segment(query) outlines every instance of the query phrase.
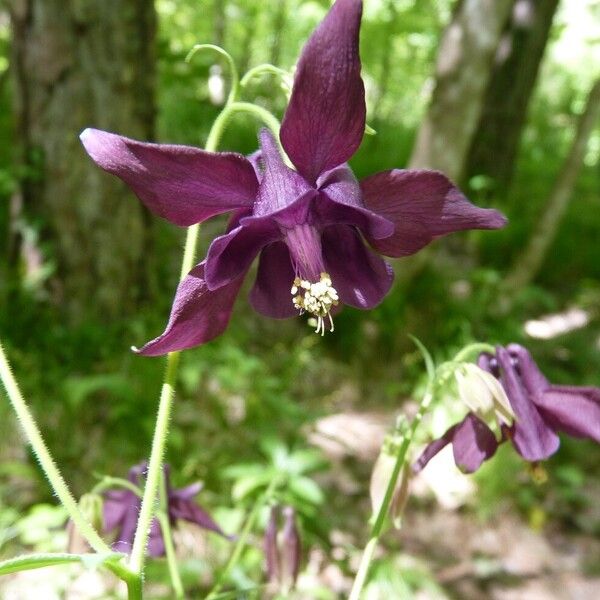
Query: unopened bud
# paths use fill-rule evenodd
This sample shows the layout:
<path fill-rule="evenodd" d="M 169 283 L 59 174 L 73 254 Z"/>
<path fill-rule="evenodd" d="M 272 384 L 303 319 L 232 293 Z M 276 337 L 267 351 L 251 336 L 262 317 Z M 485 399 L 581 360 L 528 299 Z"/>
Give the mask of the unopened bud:
<path fill-rule="evenodd" d="M 499 381 L 490 373 L 471 363 L 464 363 L 455 372 L 455 377 L 457 384 L 459 397 L 475 415 L 485 422 L 496 435 L 499 440 L 502 436 L 500 425 L 504 424 L 510 426 L 516 418 L 505 391 Z"/>
<path fill-rule="evenodd" d="M 298 577 L 301 555 L 301 541 L 296 522 L 296 517 L 294 509 L 288 506 L 281 511 L 278 506 L 274 506 L 271 510 L 264 537 L 263 546 L 265 557 L 265 568 L 268 582 L 285 595 L 292 590 Z M 279 531 L 280 513 L 283 512 L 283 529 Z"/>

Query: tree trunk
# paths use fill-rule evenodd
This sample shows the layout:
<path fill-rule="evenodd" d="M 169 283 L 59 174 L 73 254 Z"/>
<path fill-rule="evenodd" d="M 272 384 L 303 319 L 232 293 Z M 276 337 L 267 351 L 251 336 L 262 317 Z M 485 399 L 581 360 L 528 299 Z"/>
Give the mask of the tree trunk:
<path fill-rule="evenodd" d="M 476 132 L 472 141 L 466 168 L 468 176 L 482 174 L 492 177 L 499 188 L 506 189 L 511 179 L 522 131 L 526 121 L 527 109 L 559 0 L 518 0 L 515 5 L 509 25 L 502 37 L 496 56 L 492 77 L 487 87 L 484 105 Z"/>
<path fill-rule="evenodd" d="M 77 320 L 91 311 L 109 317 L 130 312 L 147 284 L 149 274 L 145 268 L 150 240 L 148 217 L 141 205 L 123 185 L 94 166 L 81 147 L 78 136 L 85 127 L 92 126 L 143 139 L 152 138 L 155 112 L 154 97 L 154 42 L 156 23 L 153 0 L 10 0 L 13 40 L 11 69 L 14 75 L 18 141 L 22 149 L 22 162 L 26 169 L 22 184 L 25 214 L 43 223 L 43 238 L 51 243 L 56 266 L 54 296 L 66 310 L 69 317 Z"/>
<path fill-rule="evenodd" d="M 397 8 L 394 0 L 388 0 L 386 7 L 388 14 L 388 20 L 385 30 L 385 40 L 381 45 L 381 54 L 378 80 L 379 86 L 378 85 L 377 99 L 373 114 L 373 119 L 376 123 L 383 115 L 383 105 L 387 94 L 393 68 L 393 48 L 394 36 L 397 24 L 398 14 Z"/>
<path fill-rule="evenodd" d="M 533 280 L 542 265 L 548 250 L 555 238 L 565 212 L 584 159 L 589 138 L 600 115 L 600 80 L 597 80 L 589 95 L 584 112 L 579 119 L 572 145 L 559 174 L 538 222 L 524 251 L 516 260 L 512 269 L 506 277 L 503 284 L 503 288 L 512 295 Z"/>
<path fill-rule="evenodd" d="M 214 10 L 214 44 L 220 47 L 224 48 L 225 44 L 226 26 L 226 0 L 214 0 L 213 8 Z"/>
<path fill-rule="evenodd" d="M 514 0 L 461 0 L 457 6 L 451 22 L 444 32 L 437 58 L 435 87 L 427 114 L 419 130 L 410 165 L 414 168 L 434 168 L 442 171 L 456 181 L 462 176 L 469 147 L 479 119 L 495 53 Z"/>

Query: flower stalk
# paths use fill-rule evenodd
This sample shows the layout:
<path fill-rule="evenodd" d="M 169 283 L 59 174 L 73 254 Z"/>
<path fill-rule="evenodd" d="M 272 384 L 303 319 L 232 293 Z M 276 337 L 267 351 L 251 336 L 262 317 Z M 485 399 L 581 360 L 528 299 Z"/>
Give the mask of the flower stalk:
<path fill-rule="evenodd" d="M 364 549 L 356 576 L 348 600 L 358 600 L 365 584 L 375 549 L 383 532 L 386 519 L 390 509 L 399 475 L 403 468 L 411 468 L 406 463 L 408 452 L 416 431 L 433 399 L 432 383 L 430 381 L 416 414 L 397 451 L 396 460 L 387 485 L 386 491 L 372 526 L 369 539 Z"/>

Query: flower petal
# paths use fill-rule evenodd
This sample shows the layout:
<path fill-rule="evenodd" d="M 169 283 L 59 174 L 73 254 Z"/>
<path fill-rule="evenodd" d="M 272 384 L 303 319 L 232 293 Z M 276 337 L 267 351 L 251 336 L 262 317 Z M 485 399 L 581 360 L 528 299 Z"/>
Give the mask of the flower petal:
<path fill-rule="evenodd" d="M 472 413 L 469 413 L 461 423 L 456 428 L 453 434 L 452 443 L 454 459 L 457 466 L 463 473 L 472 473 L 476 471 L 484 461 L 492 457 L 498 447 L 498 443 L 494 434 L 489 427 Z"/>
<path fill-rule="evenodd" d="M 428 462 L 432 459 L 451 442 L 455 431 L 459 425 L 457 424 L 448 429 L 441 437 L 428 444 L 414 464 L 412 466 L 413 473 L 417 473 L 424 469 Z"/>
<path fill-rule="evenodd" d="M 291 288 L 295 275 L 288 248 L 284 242 L 276 242 L 265 247 L 261 252 L 256 279 L 250 293 L 250 303 L 257 312 L 270 318 L 281 319 L 294 317 L 297 313 L 292 301 Z"/>
<path fill-rule="evenodd" d="M 380 303 L 388 292 L 393 282 L 394 274 L 392 268 L 380 257 L 367 250 L 357 231 L 347 225 L 337 225 L 326 228 L 322 235 L 323 258 L 327 270 L 342 302 L 351 306 L 362 309 L 369 309 Z"/>
<path fill-rule="evenodd" d="M 469 229 L 498 229 L 506 224 L 506 218 L 495 210 L 476 207 L 440 172 L 423 170 L 400 170 L 396 169 L 375 174 L 361 181 L 364 202 L 367 207 L 395 223 L 395 233 L 387 239 L 378 240 L 370 237 L 369 242 L 377 251 L 387 256 L 398 257 L 413 254 L 436 238 L 452 232 Z"/>
<path fill-rule="evenodd" d="M 321 192 L 315 207 L 320 225 L 344 224 L 356 226 L 365 234 L 375 239 L 385 238 L 393 235 L 395 227 L 392 222 L 365 207 L 362 200 L 362 194 L 359 184 L 350 168 L 346 165 L 342 165 L 323 174 L 317 181 L 317 186 Z"/>
<path fill-rule="evenodd" d="M 259 187 L 256 201 L 254 207 L 254 216 L 266 216 L 294 204 L 297 199 L 311 191 L 316 192 L 306 181 L 303 177 L 284 163 L 278 146 L 270 131 L 262 129 L 260 133 L 261 150 L 264 167 L 264 174 Z"/>
<path fill-rule="evenodd" d="M 362 5 L 361 0 L 338 0 L 305 45 L 298 63 L 292 94 L 281 128 L 281 141 L 288 155 L 298 170 L 310 183 L 314 183 L 321 172 L 332 168 L 348 160 L 358 148 L 364 133 L 366 108 L 363 82 L 360 76 L 359 33 Z"/>
<path fill-rule="evenodd" d="M 556 431 L 560 431 L 577 438 L 588 438 L 600 443 L 600 389 L 595 387 L 557 386 L 552 386 L 534 397 L 534 402 L 546 422 Z"/>
<path fill-rule="evenodd" d="M 496 355 L 501 371 L 501 382 L 506 392 L 516 417 L 511 436 L 512 441 L 519 454 L 528 461 L 539 461 L 547 458 L 556 452 L 559 446 L 559 439 L 555 432 L 545 423 L 521 380 L 509 353 L 505 348 L 499 346 L 496 350 Z"/>
<path fill-rule="evenodd" d="M 201 262 L 180 283 L 176 292 L 168 324 L 163 334 L 148 343 L 136 352 L 146 356 L 155 356 L 196 346 L 207 342 L 221 334 L 227 326 L 229 321 L 235 300 L 243 280 L 241 276 L 230 283 L 214 291 L 209 291 L 204 278 L 205 262 Z"/>
<path fill-rule="evenodd" d="M 275 222 L 269 218 L 255 218 L 251 217 L 244 219 L 242 224 L 228 233 L 215 239 L 211 244 L 207 252 L 205 278 L 209 290 L 215 290 L 227 284 L 247 271 L 255 258 L 263 247 L 281 237 L 281 231 Z"/>
<path fill-rule="evenodd" d="M 156 557 L 160 557 L 165 555 L 165 544 L 162 529 L 158 520 L 153 518 L 148 539 L 147 550 L 149 556 Z"/>
<path fill-rule="evenodd" d="M 103 509 L 103 531 L 109 532 L 115 529 L 124 519 L 130 503 L 136 499 L 135 494 L 127 490 L 109 490 L 104 494 Z"/>
<path fill-rule="evenodd" d="M 171 519 L 183 519 L 189 522 L 195 523 L 204 529 L 215 532 L 225 537 L 228 537 L 219 526 L 205 510 L 193 501 L 189 500 L 184 500 L 175 497 L 171 497 L 169 503 L 169 515 Z"/>
<path fill-rule="evenodd" d="M 509 344 L 506 348 L 509 354 L 516 362 L 518 368 L 518 372 L 524 384 L 527 391 L 532 397 L 550 386 L 549 382 L 541 372 L 527 349 L 518 344 Z"/>
<path fill-rule="evenodd" d="M 89 155 L 102 169 L 119 177 L 132 189 L 149 210 L 177 225 L 186 226 L 201 222 L 215 215 L 242 207 L 252 206 L 258 189 L 258 181 L 252 164 L 241 155 L 232 153 L 211 153 L 194 147 L 145 143 L 111 133 L 87 128 L 81 135 L 82 142 Z"/>

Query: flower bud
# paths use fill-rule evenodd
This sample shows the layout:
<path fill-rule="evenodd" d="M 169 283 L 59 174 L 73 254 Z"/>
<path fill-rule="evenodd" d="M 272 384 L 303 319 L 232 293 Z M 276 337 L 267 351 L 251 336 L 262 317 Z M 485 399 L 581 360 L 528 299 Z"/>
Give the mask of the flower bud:
<path fill-rule="evenodd" d="M 295 510 L 289 506 L 284 507 L 282 512 L 279 506 L 275 506 L 271 509 L 263 541 L 263 546 L 265 557 L 265 569 L 268 583 L 278 589 L 281 593 L 286 594 L 294 587 L 299 571 L 301 555 L 301 541 L 296 522 Z M 283 528 L 279 532 L 279 523 L 281 512 L 283 513 Z"/>
<path fill-rule="evenodd" d="M 499 381 L 490 373 L 471 363 L 465 363 L 455 370 L 455 377 L 457 384 L 459 397 L 475 415 L 488 425 L 499 441 L 502 436 L 500 425 L 510 426 L 514 422 L 515 416 L 505 391 Z"/>

